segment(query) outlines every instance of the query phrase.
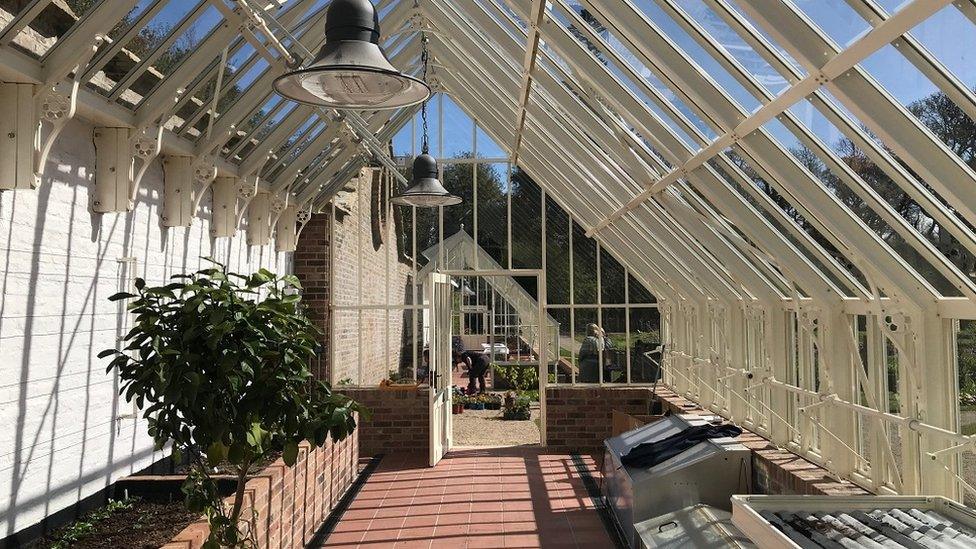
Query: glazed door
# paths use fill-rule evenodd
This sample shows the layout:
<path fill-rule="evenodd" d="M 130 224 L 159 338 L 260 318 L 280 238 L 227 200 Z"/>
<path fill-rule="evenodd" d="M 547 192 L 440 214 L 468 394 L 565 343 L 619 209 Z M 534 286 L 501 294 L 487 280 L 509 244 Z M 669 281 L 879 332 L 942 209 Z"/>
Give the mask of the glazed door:
<path fill-rule="evenodd" d="M 438 273 L 432 273 L 428 281 L 426 294 L 429 314 L 429 332 L 430 388 L 429 393 L 430 417 L 430 465 L 435 466 L 451 448 L 452 416 L 452 290 L 449 276 Z"/>

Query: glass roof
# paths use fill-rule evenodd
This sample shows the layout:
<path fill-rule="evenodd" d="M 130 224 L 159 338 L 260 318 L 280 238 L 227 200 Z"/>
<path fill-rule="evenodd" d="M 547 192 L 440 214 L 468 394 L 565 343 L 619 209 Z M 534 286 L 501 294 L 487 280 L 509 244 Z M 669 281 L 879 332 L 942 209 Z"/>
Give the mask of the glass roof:
<path fill-rule="evenodd" d="M 395 66 L 411 74 L 420 74 L 420 33 L 427 32 L 439 95 L 429 106 L 432 150 L 441 158 L 470 155 L 503 165 L 512 160 L 569 210 L 579 233 L 597 237 L 610 259 L 680 298 L 713 298 L 731 291 L 752 297 L 788 298 L 795 288 L 804 295 L 870 301 L 875 291 L 927 309 L 943 299 L 976 298 L 976 75 L 974 10 L 948 3 L 859 0 L 551 0 L 545 3 L 489 0 L 467 2 L 378 0 L 384 42 Z M 418 150 L 420 130 L 416 107 L 389 112 L 327 112 L 281 100 L 269 85 L 290 60 L 304 61 L 322 45 L 325 0 L 45 0 L 0 3 L 0 60 L 7 74 L 48 85 L 77 80 L 86 104 L 101 105 L 117 125 L 143 130 L 159 123 L 179 150 L 216 156 L 224 176 L 256 176 L 273 192 L 292 192 L 300 204 L 321 207 L 364 162 L 404 162 Z M 681 285 L 667 279 L 679 272 L 689 276 Z"/>

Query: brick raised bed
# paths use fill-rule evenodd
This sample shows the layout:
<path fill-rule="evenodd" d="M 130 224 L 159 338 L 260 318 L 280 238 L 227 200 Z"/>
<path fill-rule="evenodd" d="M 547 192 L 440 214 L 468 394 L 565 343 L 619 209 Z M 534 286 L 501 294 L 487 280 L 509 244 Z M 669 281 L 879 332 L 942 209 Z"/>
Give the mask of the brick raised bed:
<path fill-rule="evenodd" d="M 361 454 L 365 456 L 396 452 L 418 452 L 426 454 L 429 450 L 429 393 L 427 388 L 390 390 L 377 388 L 355 388 L 341 387 L 341 392 L 365 406 L 371 413 L 370 419 L 359 421 L 359 446 Z"/>
<path fill-rule="evenodd" d="M 329 441 L 323 448 L 312 448 L 306 444 L 301 445 L 296 464 L 290 469 L 279 459 L 249 480 L 246 487 L 244 510 L 241 516 L 249 519 L 258 547 L 265 549 L 288 549 L 305 547 L 312 539 L 316 531 L 356 478 L 359 453 L 357 432 L 338 444 Z M 195 549 L 201 547 L 209 534 L 209 528 L 205 519 L 201 519 L 183 530 L 162 549 Z"/>
<path fill-rule="evenodd" d="M 612 435 L 612 414 L 614 410 L 632 415 L 641 415 L 648 414 L 652 398 L 650 389 L 642 387 L 560 387 L 547 387 L 546 394 L 546 413 L 547 445 L 551 450 L 566 451 L 587 451 L 602 447 L 604 439 Z"/>

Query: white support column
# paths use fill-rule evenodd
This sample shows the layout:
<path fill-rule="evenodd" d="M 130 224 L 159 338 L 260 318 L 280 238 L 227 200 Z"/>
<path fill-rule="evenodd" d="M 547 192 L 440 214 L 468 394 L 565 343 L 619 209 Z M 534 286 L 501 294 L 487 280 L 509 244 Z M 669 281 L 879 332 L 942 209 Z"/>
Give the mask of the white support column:
<path fill-rule="evenodd" d="M 239 195 L 238 182 L 237 178 L 221 176 L 216 178 L 212 188 L 211 236 L 215 238 L 228 238 L 236 235 L 238 224 L 237 204 Z"/>
<path fill-rule="evenodd" d="M 193 213 L 193 196 L 192 157 L 168 155 L 163 159 L 164 185 L 164 198 L 161 218 L 163 226 L 169 227 L 190 226 Z"/>
<path fill-rule="evenodd" d="M 0 102 L 5 108 L 4 116 L 0 117 L 0 190 L 34 189 L 36 185 L 34 174 L 34 147 L 36 119 L 33 95 L 34 86 L 30 84 L 10 83 L 0 83 Z"/>
<path fill-rule="evenodd" d="M 271 196 L 269 192 L 259 191 L 254 197 L 248 207 L 247 212 L 248 221 L 247 228 L 247 237 L 248 245 L 253 246 L 263 246 L 268 244 L 270 240 Z"/>
<path fill-rule="evenodd" d="M 951 431 L 957 432 L 959 410 L 958 379 L 952 321 L 935 314 L 927 314 L 922 317 L 922 321 L 916 341 L 916 362 L 924 371 L 920 379 L 921 387 L 918 396 L 918 418 L 925 423 Z M 947 447 L 947 441 L 923 432 L 919 442 L 919 450 L 921 493 L 944 495 L 948 497 L 959 497 L 959 485 L 945 468 L 946 464 L 955 471 L 957 457 L 950 455 L 933 460 L 927 454 Z"/>
<path fill-rule="evenodd" d="M 765 341 L 768 355 L 771 362 L 770 366 L 773 376 L 777 379 L 788 379 L 789 360 L 790 348 L 789 325 L 790 315 L 783 309 L 770 306 L 766 308 L 766 336 Z M 779 418 L 770 416 L 770 435 L 774 443 L 781 447 L 785 447 L 789 441 L 791 433 L 789 425 Z M 788 418 L 788 402 L 789 398 L 785 391 L 777 390 L 770 390 L 769 395 L 769 406 L 782 418 Z"/>
<path fill-rule="evenodd" d="M 285 207 L 279 216 L 275 226 L 275 248 L 277 252 L 291 252 L 295 251 L 297 243 L 297 214 L 298 208 L 292 204 Z"/>
<path fill-rule="evenodd" d="M 745 369 L 747 355 L 745 342 L 747 317 L 742 307 L 729 308 L 728 314 L 729 318 L 728 329 L 728 346 L 730 357 L 731 368 L 741 370 Z M 741 390 L 745 387 L 742 377 L 726 370 L 720 373 L 720 377 L 726 378 L 726 384 L 730 389 L 726 403 L 730 413 L 730 419 L 741 424 L 747 417 L 747 407 L 742 398 L 737 398 L 732 391 L 742 394 Z"/>
<path fill-rule="evenodd" d="M 97 213 L 110 212 L 122 212 L 131 210 L 133 203 L 130 197 L 130 186 L 133 176 L 133 158 L 130 152 L 128 128 L 118 128 L 98 127 L 92 132 L 96 154 L 95 178 L 91 196 L 91 210 Z"/>
<path fill-rule="evenodd" d="M 818 349 L 821 364 L 820 385 L 829 384 L 827 388 L 840 399 L 850 402 L 858 402 L 860 392 L 855 390 L 855 381 L 853 369 L 856 359 L 852 356 L 850 346 L 842 343 L 849 335 L 843 332 L 851 328 L 844 311 L 832 311 L 829 315 L 825 314 L 823 322 L 818 329 L 825 331 L 818 341 L 826 343 L 826 348 Z M 836 406 L 829 406 L 824 409 L 825 426 L 829 433 L 821 433 L 821 442 L 824 457 L 828 460 L 828 469 L 837 473 L 846 478 L 850 478 L 855 469 L 855 451 L 857 447 L 857 431 L 855 414 L 852 410 Z"/>

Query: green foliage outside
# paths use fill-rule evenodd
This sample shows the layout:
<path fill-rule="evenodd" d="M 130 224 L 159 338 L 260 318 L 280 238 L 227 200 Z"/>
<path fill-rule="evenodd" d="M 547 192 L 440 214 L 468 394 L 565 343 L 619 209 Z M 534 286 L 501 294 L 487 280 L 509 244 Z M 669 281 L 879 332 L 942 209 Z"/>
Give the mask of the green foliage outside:
<path fill-rule="evenodd" d="M 549 302 L 568 302 L 570 234 L 567 214 L 551 199 L 546 200 L 547 234 L 542 233 L 542 189 L 523 171 L 516 167 L 510 179 L 503 166 L 482 163 L 476 164 L 444 163 L 442 181 L 447 189 L 463 199 L 462 204 L 443 209 L 445 238 L 463 229 L 474 237 L 474 216 L 478 217 L 478 243 L 499 265 L 508 266 L 508 186 L 511 185 L 512 223 L 511 231 L 513 268 L 541 268 L 543 235 L 547 240 L 547 284 L 550 289 Z M 596 303 L 596 268 L 595 241 L 586 237 L 579 228 L 573 236 L 573 246 L 576 256 L 574 285 L 578 303 Z M 416 224 L 411 215 L 401 215 L 402 224 L 400 250 L 407 256 L 413 248 L 413 230 L 416 226 L 416 248 L 419 252 L 439 243 L 439 213 L 437 209 L 416 209 Z M 603 303 L 625 303 L 624 284 L 604 284 Z M 612 272 L 621 280 L 625 269 L 615 260 L 605 254 L 602 265 L 605 278 Z M 632 299 L 647 302 L 653 301 L 651 294 L 632 279 L 631 284 Z M 530 296 L 536 297 L 535 278 L 518 279 Z M 478 212 L 474 211 L 475 170 L 477 175 Z M 456 156 L 460 159 L 472 158 L 470 152 Z M 566 294 L 561 297 L 557 294 L 561 291 Z"/>
<path fill-rule="evenodd" d="M 495 375 L 502 377 L 508 381 L 515 392 L 519 395 L 523 394 L 528 390 L 535 388 L 537 396 L 538 394 L 537 388 L 539 383 L 538 368 L 534 365 L 510 364 L 505 365 L 493 364 Z"/>
<path fill-rule="evenodd" d="M 289 467 L 296 462 L 299 443 L 306 441 L 320 447 L 330 438 L 341 441 L 356 427 L 355 413 L 364 411 L 356 402 L 332 392 L 328 384 L 314 379 L 309 364 L 315 355 L 320 333 L 303 312 L 298 278 L 291 275 L 280 277 L 263 269 L 250 275 L 232 273 L 215 261 L 214 266 L 192 274 L 175 275 L 166 286 L 148 287 L 143 279 L 136 279 L 136 294 L 122 292 L 109 298 L 113 301 L 126 300 L 136 324 L 124 338 L 124 348 L 103 350 L 99 358 L 113 357 L 106 371 L 116 370 L 121 382 L 120 394 L 140 408 L 158 448 L 171 443 L 175 460 L 187 457 L 191 470 L 183 487 L 189 511 L 206 513 L 212 531 L 205 548 L 254 546 L 241 512 L 245 485 L 251 466 L 279 452 Z M 213 465 L 230 462 L 238 482 L 232 505 L 228 509 L 210 472 Z"/>
<path fill-rule="evenodd" d="M 508 420 L 520 420 L 522 421 L 531 419 L 531 405 L 532 401 L 526 396 L 520 395 L 515 397 L 513 403 L 505 408 L 503 412 L 503 419 Z"/>
<path fill-rule="evenodd" d="M 842 161 L 887 202 L 890 206 L 964 273 L 970 276 L 976 269 L 976 257 L 945 230 L 906 192 L 860 148 L 845 136 L 837 141 L 833 148 Z M 959 295 L 958 290 L 877 214 L 866 202 L 827 167 L 816 153 L 804 147 L 799 147 L 792 150 L 797 159 L 849 208 L 863 220 L 944 295 Z M 943 93 L 937 92 L 908 105 L 908 109 L 967 165 L 976 169 L 976 123 Z M 743 159 L 738 158 L 740 165 L 744 167 L 757 186 L 772 197 L 780 207 L 806 230 L 829 252 L 851 271 L 857 273 L 856 269 L 844 255 L 833 247 L 795 207 L 787 202 L 774 188 L 746 164 Z M 902 166 L 926 186 L 925 179 L 899 160 Z M 888 154 L 898 160 L 897 153 L 882 144 Z"/>
<path fill-rule="evenodd" d="M 976 321 L 966 320 L 959 322 L 959 330 L 957 334 L 957 348 L 959 379 L 960 404 L 963 408 L 968 407 L 976 408 Z"/>

